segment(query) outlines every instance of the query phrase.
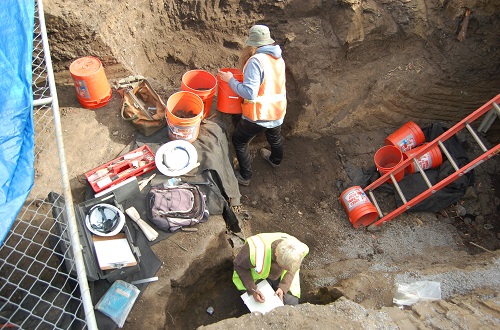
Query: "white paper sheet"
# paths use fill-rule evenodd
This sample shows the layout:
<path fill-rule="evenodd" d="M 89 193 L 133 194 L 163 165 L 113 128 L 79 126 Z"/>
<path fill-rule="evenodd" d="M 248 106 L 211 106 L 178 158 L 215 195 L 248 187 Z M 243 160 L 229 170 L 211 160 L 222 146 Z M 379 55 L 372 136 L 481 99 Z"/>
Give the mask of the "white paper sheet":
<path fill-rule="evenodd" d="M 263 280 L 257 284 L 257 288 L 263 293 L 265 297 L 265 303 L 260 303 L 255 300 L 252 295 L 248 295 L 246 292 L 240 296 L 248 308 L 249 308 L 250 312 L 259 312 L 264 314 L 279 306 L 284 306 L 284 305 L 280 298 L 276 295 L 274 291 L 267 281 L 268 280 Z"/>
<path fill-rule="evenodd" d="M 126 238 L 120 238 L 118 239 L 114 239 L 94 241 L 95 250 L 99 265 L 101 269 L 109 269 L 116 268 L 121 265 L 124 266 L 131 266 L 137 264 L 137 262 L 129 246 Z"/>

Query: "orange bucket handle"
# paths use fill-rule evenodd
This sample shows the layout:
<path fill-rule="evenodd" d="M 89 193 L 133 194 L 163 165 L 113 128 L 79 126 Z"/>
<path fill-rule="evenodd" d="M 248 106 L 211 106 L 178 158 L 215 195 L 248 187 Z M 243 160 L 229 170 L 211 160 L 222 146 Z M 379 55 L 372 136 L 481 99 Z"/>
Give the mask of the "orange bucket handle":
<path fill-rule="evenodd" d="M 223 88 L 219 88 L 219 91 L 222 91 L 223 94 L 225 94 L 225 96 L 231 99 L 237 99 L 241 97 L 239 96 L 233 96 L 229 95 L 226 93 L 225 92 Z"/>

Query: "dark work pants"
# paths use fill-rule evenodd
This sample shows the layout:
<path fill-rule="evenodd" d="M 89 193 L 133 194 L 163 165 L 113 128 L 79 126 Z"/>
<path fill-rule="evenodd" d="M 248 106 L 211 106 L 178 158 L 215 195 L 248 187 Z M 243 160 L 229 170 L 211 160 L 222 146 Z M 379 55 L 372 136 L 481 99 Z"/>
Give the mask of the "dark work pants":
<path fill-rule="evenodd" d="M 283 303 L 286 305 L 298 305 L 299 301 L 299 298 L 293 295 L 289 292 L 288 292 L 284 295 L 283 299 Z M 269 279 L 266 279 L 273 289 L 275 292 L 278 288 L 278 286 L 280 282 L 280 279 L 276 280 L 272 280 L 268 278 Z"/>
<path fill-rule="evenodd" d="M 251 159 L 248 146 L 251 140 L 260 133 L 265 132 L 266 138 L 271 148 L 271 154 L 270 159 L 274 164 L 278 165 L 281 163 L 283 156 L 283 139 L 281 133 L 281 126 L 273 128 L 265 128 L 242 118 L 241 118 L 238 123 L 233 134 L 232 141 L 238 161 L 240 170 L 239 171 L 241 175 L 244 179 L 250 179 L 252 175 L 251 164 Z"/>

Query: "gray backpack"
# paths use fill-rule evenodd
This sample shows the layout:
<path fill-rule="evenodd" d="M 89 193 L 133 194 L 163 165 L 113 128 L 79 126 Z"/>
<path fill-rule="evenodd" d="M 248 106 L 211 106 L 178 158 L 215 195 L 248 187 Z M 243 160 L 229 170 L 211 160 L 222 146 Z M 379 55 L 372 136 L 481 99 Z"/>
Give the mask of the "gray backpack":
<path fill-rule="evenodd" d="M 146 203 L 147 215 L 149 220 L 162 230 L 173 232 L 181 228 L 204 222 L 208 220 L 209 214 L 206 204 L 206 196 L 201 192 L 197 186 L 187 183 L 176 186 L 167 186 L 161 185 L 152 187 L 147 196 Z"/>

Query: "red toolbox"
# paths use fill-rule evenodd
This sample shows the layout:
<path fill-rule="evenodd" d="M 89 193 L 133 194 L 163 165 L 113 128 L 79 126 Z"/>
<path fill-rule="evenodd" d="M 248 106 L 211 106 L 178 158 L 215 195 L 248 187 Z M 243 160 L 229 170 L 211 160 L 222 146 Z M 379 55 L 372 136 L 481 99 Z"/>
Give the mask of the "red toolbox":
<path fill-rule="evenodd" d="M 129 178 L 133 176 L 139 176 L 152 170 L 156 169 L 155 160 L 155 156 L 151 149 L 146 144 L 117 158 L 109 162 L 91 170 L 85 173 L 85 177 L 95 192 L 97 193 Z"/>

